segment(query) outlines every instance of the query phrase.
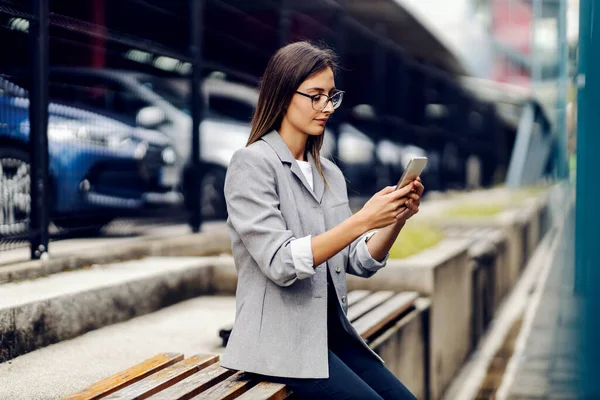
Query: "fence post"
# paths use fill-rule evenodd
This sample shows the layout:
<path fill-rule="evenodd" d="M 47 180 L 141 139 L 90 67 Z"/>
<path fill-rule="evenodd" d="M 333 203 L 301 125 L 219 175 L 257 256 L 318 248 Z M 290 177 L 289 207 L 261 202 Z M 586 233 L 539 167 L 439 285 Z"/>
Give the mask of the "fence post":
<path fill-rule="evenodd" d="M 29 149 L 31 167 L 31 178 L 30 182 L 31 204 L 30 223 L 29 227 L 31 259 L 40 259 L 48 252 L 49 198 L 49 164 L 47 127 L 48 123 L 48 24 L 49 5 L 47 0 L 32 0 L 32 13 L 34 17 L 30 23 L 29 41 L 30 39 L 31 82 L 29 114 L 30 126 Z"/>
<path fill-rule="evenodd" d="M 279 21 L 279 46 L 282 47 L 287 44 L 290 39 L 291 16 L 291 12 L 288 0 L 281 0 L 280 8 Z"/>
<path fill-rule="evenodd" d="M 188 195 L 191 196 L 191 208 L 190 225 L 194 233 L 199 232 L 203 221 L 202 208 L 201 210 L 202 188 L 201 182 L 202 176 L 201 147 L 201 137 L 200 126 L 204 116 L 204 101 L 201 88 L 202 84 L 203 56 L 202 41 L 203 7 L 204 0 L 190 0 L 191 15 L 190 16 L 190 50 L 192 62 L 191 93 L 192 127 L 192 140 L 191 144 L 192 148 L 190 164 L 191 164 L 190 172 L 189 189 Z"/>
<path fill-rule="evenodd" d="M 568 178 L 567 148 L 566 144 L 567 138 L 567 108 L 568 86 L 568 56 L 567 25 L 567 0 L 560 0 L 559 11 L 559 15 L 557 16 L 558 28 L 558 51 L 559 73 L 557 93 L 557 145 L 556 164 L 557 174 L 559 179 L 564 179 Z"/>
<path fill-rule="evenodd" d="M 343 72 L 345 67 L 344 62 L 346 58 L 346 26 L 347 28 L 346 17 L 345 0 L 339 0 L 339 7 L 336 13 L 333 27 L 335 32 L 332 40 L 339 59 L 340 67 L 335 77 L 336 83 L 336 87 L 344 90 L 346 80 Z M 341 121 L 346 120 L 347 113 L 343 105 L 341 108 L 337 110 L 330 126 L 333 138 L 335 144 L 333 150 L 332 157 L 335 163 L 339 165 L 345 166 L 340 158 L 339 145 L 340 147 L 341 125 Z"/>

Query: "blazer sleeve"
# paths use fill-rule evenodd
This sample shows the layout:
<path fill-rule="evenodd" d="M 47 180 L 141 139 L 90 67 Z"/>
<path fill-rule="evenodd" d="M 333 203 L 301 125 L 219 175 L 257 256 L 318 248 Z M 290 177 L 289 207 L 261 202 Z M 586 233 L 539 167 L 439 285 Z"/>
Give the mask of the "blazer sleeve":
<path fill-rule="evenodd" d="M 389 257 L 389 251 L 386 255 L 383 260 L 377 260 L 373 258 L 369 252 L 367 245 L 367 240 L 377 232 L 375 231 L 364 234 L 351 243 L 346 272 L 349 274 L 367 278 L 375 274 L 377 271 L 385 266 Z"/>
<path fill-rule="evenodd" d="M 229 222 L 239 235 L 244 245 L 263 273 L 276 284 L 283 287 L 292 285 L 297 279 L 303 279 L 313 276 L 304 268 L 296 268 L 294 264 L 294 254 L 292 250 L 292 242 L 296 240 L 292 232 L 286 228 L 286 224 L 279 208 L 279 198 L 276 188 L 276 177 L 274 169 L 262 155 L 244 148 L 237 151 L 233 156 L 228 167 L 225 183 L 224 191 L 227 207 Z M 312 259 L 312 249 L 310 245 L 304 249 L 305 257 Z"/>
<path fill-rule="evenodd" d="M 377 231 L 371 231 L 362 235 L 351 243 L 349 247 L 349 254 L 346 267 L 346 272 L 351 275 L 368 278 L 375 274 L 377 271 L 385 266 L 389 257 L 389 251 L 386 255 L 383 260 L 377 260 L 372 257 L 368 250 L 367 241 Z M 347 193 L 346 182 L 342 172 L 336 167 L 341 180 L 345 193 Z M 352 216 L 352 212 L 348 204 L 346 211 L 348 217 Z"/>

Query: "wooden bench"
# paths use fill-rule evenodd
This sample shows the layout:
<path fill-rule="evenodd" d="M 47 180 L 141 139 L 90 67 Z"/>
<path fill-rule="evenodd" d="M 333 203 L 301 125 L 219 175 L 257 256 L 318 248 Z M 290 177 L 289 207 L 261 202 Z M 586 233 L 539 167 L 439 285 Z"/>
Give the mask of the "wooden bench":
<path fill-rule="evenodd" d="M 276 400 L 288 398 L 292 393 L 284 385 L 254 380 L 252 375 L 223 368 L 218 364 L 219 356 L 214 354 L 198 355 L 187 358 L 178 353 L 162 353 L 115 375 L 109 377 L 81 391 L 64 398 L 64 400 L 104 399 L 108 400 L 141 399 L 163 400 L 194 399 L 227 400 L 231 399 L 248 400 Z M 405 315 L 415 309 L 415 302 L 418 298 L 417 292 L 405 292 L 397 293 L 386 291 L 375 292 L 363 291 L 354 291 L 348 294 L 349 309 L 348 317 L 360 335 L 368 342 L 373 341 Z"/>

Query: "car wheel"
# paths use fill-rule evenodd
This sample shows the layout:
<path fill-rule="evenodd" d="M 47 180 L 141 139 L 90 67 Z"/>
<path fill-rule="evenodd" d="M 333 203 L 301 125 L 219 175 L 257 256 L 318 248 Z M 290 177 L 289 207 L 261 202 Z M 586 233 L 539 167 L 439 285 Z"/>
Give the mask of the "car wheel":
<path fill-rule="evenodd" d="M 10 148 L 0 148 L 0 237 L 19 236 L 26 234 L 28 230 L 31 210 L 30 182 L 31 178 L 29 155 L 24 151 L 20 149 Z"/>
<path fill-rule="evenodd" d="M 227 218 L 227 213 L 224 192 L 224 187 L 226 171 L 224 169 L 216 168 L 212 168 L 203 175 L 201 182 L 201 191 L 200 208 L 202 215 L 205 220 L 223 220 Z"/>

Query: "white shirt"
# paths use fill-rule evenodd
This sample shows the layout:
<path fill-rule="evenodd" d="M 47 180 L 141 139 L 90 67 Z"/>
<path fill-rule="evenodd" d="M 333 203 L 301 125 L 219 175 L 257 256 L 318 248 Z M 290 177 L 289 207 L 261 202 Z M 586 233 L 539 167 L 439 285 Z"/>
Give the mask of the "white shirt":
<path fill-rule="evenodd" d="M 311 165 L 308 161 L 304 161 L 296 160 L 303 174 L 306 178 L 312 190 L 313 188 L 314 190 L 313 183 L 312 167 Z"/>
<path fill-rule="evenodd" d="M 290 243 L 292 256 L 299 280 L 315 274 L 314 265 L 312 252 L 311 235 L 293 240 Z M 310 163 L 306 161 L 295 160 L 298 164 L 310 187 L 313 189 L 313 182 L 312 167 Z M 366 249 L 365 251 L 359 251 L 359 257 L 364 260 L 366 264 L 372 257 Z M 375 230 L 365 237 L 366 240 L 376 233 Z M 389 252 L 385 259 L 386 261 L 389 256 Z"/>

